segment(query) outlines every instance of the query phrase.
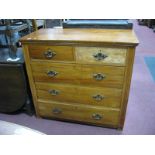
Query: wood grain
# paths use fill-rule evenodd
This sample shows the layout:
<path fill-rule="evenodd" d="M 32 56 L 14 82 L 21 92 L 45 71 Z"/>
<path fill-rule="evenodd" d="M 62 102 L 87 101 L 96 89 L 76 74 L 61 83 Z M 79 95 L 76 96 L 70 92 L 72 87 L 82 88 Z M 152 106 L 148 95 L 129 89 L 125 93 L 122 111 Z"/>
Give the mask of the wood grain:
<path fill-rule="evenodd" d="M 56 102 L 52 101 L 50 102 L 46 101 L 42 102 L 38 101 L 39 110 L 39 114 L 43 117 L 55 118 L 71 120 L 84 122 L 93 123 L 97 125 L 104 125 L 102 124 L 108 125 L 112 125 L 116 126 L 118 124 L 119 120 L 119 112 L 121 112 L 117 109 L 110 109 L 98 107 L 82 105 L 74 105 L 62 102 Z M 98 114 L 102 117 L 100 120 L 96 120 L 91 116 L 94 114 Z M 57 109 L 61 111 L 60 113 L 56 114 L 53 113 L 53 109 L 54 110 Z"/>
<path fill-rule="evenodd" d="M 80 83 L 80 84 L 89 85 L 93 87 L 94 86 L 105 87 L 118 88 L 122 88 L 123 84 L 124 74 L 125 68 L 123 67 L 104 66 L 96 65 L 81 65 Z M 97 74 L 100 73 L 106 77 L 104 78 L 102 79 L 104 80 L 97 80 L 92 76 L 95 74 Z"/>
<path fill-rule="evenodd" d="M 52 43 L 62 44 L 66 45 L 72 43 L 79 44 L 85 44 L 90 43 L 88 44 L 102 43 L 102 45 L 108 44 L 111 45 L 117 45 L 134 46 L 138 44 L 138 41 L 133 30 L 115 29 L 66 29 L 56 28 L 54 29 L 41 29 L 26 36 L 20 39 L 20 42 L 21 40 L 22 44 L 27 43 L 39 43 L 44 44 L 42 43 L 54 44 Z"/>
<path fill-rule="evenodd" d="M 125 74 L 123 89 L 122 97 L 121 106 L 120 120 L 119 127 L 121 129 L 123 129 L 125 118 L 127 106 L 128 100 L 130 89 L 131 80 L 132 76 L 132 72 L 134 60 L 135 52 L 135 48 L 130 48 L 128 49 L 127 58 L 127 65 L 126 69 Z"/>
<path fill-rule="evenodd" d="M 125 68 L 123 67 L 102 66 L 94 65 L 93 66 L 76 64 L 72 64 L 52 63 L 44 62 L 34 61 L 36 62 L 31 62 L 32 69 L 33 71 L 33 75 L 36 82 L 48 82 L 67 83 L 81 84 L 88 85 L 93 86 L 93 85 L 102 87 L 102 86 L 118 88 L 122 88 Z M 106 77 L 102 80 L 98 81 L 92 76 L 95 74 L 97 74 L 100 73 L 104 75 Z M 55 71 L 59 73 L 54 77 L 49 77 L 47 74 L 48 71 Z"/>
<path fill-rule="evenodd" d="M 47 46 L 39 45 L 35 44 L 37 45 L 30 45 L 29 48 L 30 55 L 32 59 L 41 59 L 53 61 L 64 61 L 62 60 L 69 61 L 74 61 L 74 57 L 73 48 L 70 46 Z M 55 53 L 56 54 L 55 56 L 51 58 L 47 58 L 45 55 L 45 51 L 46 52 L 49 50 Z"/>
<path fill-rule="evenodd" d="M 116 64 L 121 66 L 125 66 L 126 58 L 126 53 L 127 49 L 123 48 L 112 48 L 96 47 L 76 47 L 75 50 L 76 57 L 76 61 L 79 63 L 96 64 L 113 65 L 117 65 Z M 95 53 L 96 55 L 97 53 L 101 53 L 107 56 L 107 57 L 101 60 L 96 60 L 94 57 Z"/>
<path fill-rule="evenodd" d="M 55 100 L 53 101 L 70 102 L 71 104 L 74 103 L 79 103 L 89 105 L 101 106 L 108 107 L 116 108 L 120 108 L 121 95 L 122 91 L 121 89 L 111 88 L 90 87 L 73 85 L 65 84 L 46 83 L 37 83 L 39 82 L 35 83 L 37 91 L 37 95 L 39 99 L 45 99 L 50 101 Z M 94 97 L 92 97 L 97 95 L 101 95 L 103 98 L 103 99 L 99 101 L 94 99 Z M 51 95 L 49 92 L 52 90 L 55 90 L 59 92 L 59 94 L 55 95 Z"/>
<path fill-rule="evenodd" d="M 37 82 L 48 82 L 65 83 L 74 83 L 78 84 L 79 83 L 77 79 L 77 78 L 79 74 L 79 67 L 74 64 L 68 64 L 54 63 L 50 63 L 43 61 L 45 62 L 34 61 L 36 62 L 31 62 L 33 72 L 34 80 Z M 49 77 L 47 74 L 48 71 L 54 71 L 58 73 L 57 75 L 53 77 Z"/>

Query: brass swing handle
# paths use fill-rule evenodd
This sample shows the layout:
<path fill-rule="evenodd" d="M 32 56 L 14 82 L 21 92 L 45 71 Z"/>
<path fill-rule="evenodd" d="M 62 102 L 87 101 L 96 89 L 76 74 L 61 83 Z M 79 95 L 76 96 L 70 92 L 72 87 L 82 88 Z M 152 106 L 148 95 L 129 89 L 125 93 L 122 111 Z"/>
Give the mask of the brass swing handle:
<path fill-rule="evenodd" d="M 48 71 L 47 74 L 49 77 L 53 77 L 57 75 L 59 73 L 55 71 Z"/>
<path fill-rule="evenodd" d="M 91 96 L 94 98 L 92 99 L 95 99 L 96 101 L 100 101 L 104 99 L 104 96 L 98 94 L 98 95 Z"/>
<path fill-rule="evenodd" d="M 96 60 L 101 61 L 99 60 L 103 60 L 107 57 L 109 57 L 107 55 L 102 53 L 103 52 L 99 52 L 93 55 L 93 56 Z"/>
<path fill-rule="evenodd" d="M 52 89 L 54 90 L 49 90 L 49 94 L 53 95 L 54 96 L 61 94 L 60 93 L 60 91 L 58 90 Z"/>
<path fill-rule="evenodd" d="M 101 120 L 102 118 L 103 117 L 99 114 L 93 114 L 92 117 L 94 120 Z"/>
<path fill-rule="evenodd" d="M 49 59 L 51 59 L 57 54 L 55 52 L 50 49 L 48 49 L 48 50 L 44 52 L 44 56 Z"/>
<path fill-rule="evenodd" d="M 105 77 L 105 75 L 100 73 L 96 73 L 98 74 L 93 74 L 93 78 L 98 81 L 100 81 L 104 79 Z"/>
<path fill-rule="evenodd" d="M 54 108 L 52 111 L 53 114 L 61 114 L 62 112 L 62 110 L 57 108 Z"/>

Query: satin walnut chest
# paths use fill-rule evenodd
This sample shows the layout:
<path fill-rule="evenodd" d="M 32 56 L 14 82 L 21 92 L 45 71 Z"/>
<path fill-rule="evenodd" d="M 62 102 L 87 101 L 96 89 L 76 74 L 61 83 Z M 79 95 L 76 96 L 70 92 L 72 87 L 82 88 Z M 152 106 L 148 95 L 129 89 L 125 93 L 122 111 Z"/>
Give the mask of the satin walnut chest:
<path fill-rule="evenodd" d="M 69 120 L 71 121 L 115 128 L 123 128 L 129 92 L 132 73 L 132 69 L 134 60 L 135 48 L 138 42 L 133 30 L 97 29 L 64 29 L 59 28 L 55 29 L 42 29 L 26 36 L 21 39 L 23 47 L 26 66 L 34 104 L 37 116 L 61 120 Z"/>

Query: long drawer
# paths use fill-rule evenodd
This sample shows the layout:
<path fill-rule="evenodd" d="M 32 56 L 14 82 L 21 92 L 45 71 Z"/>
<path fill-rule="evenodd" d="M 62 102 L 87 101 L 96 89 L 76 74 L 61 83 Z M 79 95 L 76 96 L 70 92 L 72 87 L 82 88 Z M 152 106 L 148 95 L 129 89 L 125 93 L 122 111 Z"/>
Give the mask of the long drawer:
<path fill-rule="evenodd" d="M 116 109 L 103 108 L 99 107 L 90 106 L 80 105 L 73 105 L 66 103 L 62 102 L 62 103 L 51 101 L 53 102 L 48 102 L 46 101 L 42 102 L 38 101 L 38 107 L 40 116 L 44 117 L 48 117 L 61 119 L 72 120 L 80 122 L 80 121 L 83 122 L 92 123 L 98 125 L 106 125 L 117 126 L 119 121 L 119 118 L 120 110 Z"/>
<path fill-rule="evenodd" d="M 33 59 L 38 59 L 49 60 L 54 61 L 52 60 L 61 61 L 74 61 L 74 58 L 73 47 L 67 46 L 51 46 L 35 45 L 30 45 L 29 48 L 30 57 Z"/>
<path fill-rule="evenodd" d="M 37 97 L 40 99 L 45 99 L 51 101 L 53 100 L 58 101 L 74 103 L 79 103 L 89 105 L 101 106 L 108 107 L 119 108 L 120 106 L 122 90 L 120 89 L 114 88 L 110 88 L 92 87 L 80 86 L 65 84 L 46 83 L 41 83 L 37 82 L 36 84 L 35 82 L 37 93 Z"/>
<path fill-rule="evenodd" d="M 69 83 L 75 83 L 87 85 L 93 85 L 103 87 L 103 86 L 117 88 L 122 88 L 123 85 L 124 73 L 125 68 L 123 67 L 102 66 L 94 66 L 84 65 L 72 64 L 68 64 L 62 63 L 64 64 L 52 63 L 43 62 L 45 63 L 39 62 L 31 62 L 31 64 L 33 72 L 34 80 L 37 82 L 50 82 Z"/>
<path fill-rule="evenodd" d="M 125 66 L 126 64 L 126 55 L 127 49 L 125 48 L 115 48 L 99 47 L 76 47 L 75 49 L 76 57 L 76 61 L 79 63 L 96 64 L 113 65 Z"/>

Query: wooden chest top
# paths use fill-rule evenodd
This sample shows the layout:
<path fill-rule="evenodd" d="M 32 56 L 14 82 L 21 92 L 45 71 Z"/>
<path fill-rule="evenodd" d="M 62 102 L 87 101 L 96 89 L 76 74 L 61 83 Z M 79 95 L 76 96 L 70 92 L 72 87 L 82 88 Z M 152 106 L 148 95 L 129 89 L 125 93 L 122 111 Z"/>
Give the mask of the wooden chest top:
<path fill-rule="evenodd" d="M 36 43 L 51 42 L 60 43 L 62 42 L 63 44 L 70 43 L 77 43 L 77 44 L 82 42 L 87 43 L 95 43 L 110 44 L 119 45 L 117 44 L 129 46 L 134 46 L 138 44 L 138 41 L 133 30 L 129 30 L 105 29 L 68 29 L 56 28 L 54 29 L 41 29 L 28 35 L 24 37 L 20 40 L 23 44 L 26 43 L 32 43 L 32 42 Z"/>

